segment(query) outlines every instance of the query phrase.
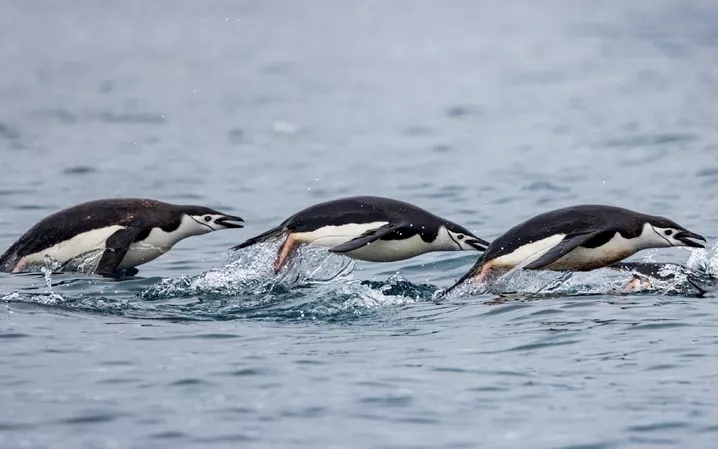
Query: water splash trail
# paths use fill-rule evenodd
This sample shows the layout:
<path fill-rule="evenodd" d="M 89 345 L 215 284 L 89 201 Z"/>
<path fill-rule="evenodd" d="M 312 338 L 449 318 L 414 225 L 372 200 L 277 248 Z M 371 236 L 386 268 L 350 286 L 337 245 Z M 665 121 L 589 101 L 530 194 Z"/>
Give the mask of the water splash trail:
<path fill-rule="evenodd" d="M 134 318 L 172 320 L 220 320 L 243 319 L 278 320 L 342 321 L 372 316 L 375 311 L 390 306 L 398 306 L 429 299 L 434 287 L 415 285 L 396 275 L 384 282 L 353 280 L 354 261 L 345 257 L 328 253 L 324 248 L 303 248 L 279 276 L 274 275 L 271 262 L 274 251 L 271 244 L 258 248 L 231 256 L 225 265 L 194 276 L 183 275 L 177 278 L 134 278 L 123 280 L 72 276 L 65 273 L 53 273 L 51 268 L 44 271 L 44 284 L 24 286 L 2 297 L 3 301 L 47 305 L 61 309 L 118 315 Z"/>
<path fill-rule="evenodd" d="M 274 275 L 272 262 L 277 246 L 271 242 L 230 255 L 226 264 L 195 276 L 184 275 L 174 278 L 150 278 L 110 279 L 53 272 L 51 266 L 42 270 L 42 282 L 23 285 L 0 297 L 5 303 L 21 302 L 90 313 L 108 314 L 143 319 L 178 320 L 227 320 L 242 319 L 291 321 L 336 322 L 376 317 L 377 312 L 419 302 L 433 302 L 454 303 L 459 296 L 470 296 L 474 300 L 488 304 L 510 300 L 530 300 L 546 298 L 606 295 L 615 296 L 646 294 L 698 296 L 718 285 L 718 261 L 704 252 L 693 252 L 687 267 L 676 264 L 655 264 L 650 255 L 638 265 L 627 265 L 624 270 L 596 270 L 585 273 L 564 273 L 520 270 L 503 280 L 500 287 L 464 285 L 448 298 L 437 299 L 438 288 L 428 284 L 415 284 L 396 274 L 385 280 L 354 280 L 355 261 L 316 247 L 303 247 L 279 275 Z M 630 293 L 623 289 L 628 275 L 640 280 Z M 12 278 L 13 282 L 35 280 L 37 276 L 24 275 Z M 647 272 L 646 268 L 660 265 L 660 269 Z"/>
<path fill-rule="evenodd" d="M 525 298 L 538 295 L 556 296 L 651 294 L 700 296 L 711 292 L 718 288 L 718 258 L 715 245 L 709 252 L 705 250 L 692 250 L 687 265 L 672 263 L 654 262 L 653 257 L 654 252 L 648 252 L 643 260 L 636 262 L 626 262 L 618 264 L 614 268 L 572 273 L 535 270 L 513 270 L 499 278 L 498 282 L 476 285 L 469 281 L 455 289 L 448 296 L 453 299 L 462 296 L 476 296 L 486 294 L 511 295 L 520 294 Z M 440 295 L 440 290 L 435 296 Z"/>

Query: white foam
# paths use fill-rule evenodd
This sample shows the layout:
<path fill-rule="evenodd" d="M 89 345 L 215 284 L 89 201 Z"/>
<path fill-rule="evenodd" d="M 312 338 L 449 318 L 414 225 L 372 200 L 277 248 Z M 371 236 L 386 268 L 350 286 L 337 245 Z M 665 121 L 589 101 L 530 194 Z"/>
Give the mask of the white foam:
<path fill-rule="evenodd" d="M 478 284 L 468 281 L 451 292 L 448 297 L 453 298 L 461 296 L 477 296 L 485 294 L 493 294 L 518 293 L 530 295 L 535 294 L 563 294 L 569 296 L 581 295 L 641 293 L 670 294 L 683 293 L 695 289 L 689 279 L 687 271 L 681 268 L 679 263 L 672 265 L 668 263 L 658 271 L 661 276 L 674 275 L 668 279 L 640 276 L 648 280 L 648 284 L 642 284 L 639 288 L 627 291 L 623 288 L 631 279 L 632 273 L 606 269 L 570 273 L 541 270 L 518 270 L 502 277 L 497 282 L 490 284 Z M 718 243 L 711 250 L 693 249 L 685 266 L 689 269 L 709 276 L 718 277 Z M 645 251 L 639 262 L 655 262 L 655 251 Z"/>
<path fill-rule="evenodd" d="M 331 253 L 320 247 L 303 246 L 298 248 L 288 264 L 278 274 L 274 274 L 274 262 L 280 242 L 276 240 L 261 243 L 231 255 L 226 265 L 212 269 L 195 277 L 183 276 L 173 279 L 164 279 L 145 293 L 154 296 L 167 297 L 175 295 L 181 296 L 211 293 L 224 294 L 259 294 L 266 293 L 268 288 L 277 285 L 289 288 L 299 284 L 314 284 L 333 283 L 351 279 L 355 264 L 353 260 Z"/>

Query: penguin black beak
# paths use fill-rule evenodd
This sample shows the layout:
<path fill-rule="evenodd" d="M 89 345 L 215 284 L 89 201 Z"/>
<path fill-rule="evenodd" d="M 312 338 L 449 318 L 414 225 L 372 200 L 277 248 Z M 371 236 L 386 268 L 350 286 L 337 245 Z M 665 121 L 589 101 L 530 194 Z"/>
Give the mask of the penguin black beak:
<path fill-rule="evenodd" d="M 674 238 L 684 243 L 686 246 L 696 248 L 705 248 L 705 246 L 690 239 L 699 240 L 706 242 L 706 239 L 702 236 L 698 234 L 685 230 L 677 233 Z"/>
<path fill-rule="evenodd" d="M 477 250 L 482 252 L 486 250 L 490 243 L 486 241 L 477 237 L 475 238 L 468 238 L 465 242 Z"/>
<path fill-rule="evenodd" d="M 233 228 L 243 228 L 244 220 L 240 217 L 236 216 L 232 216 L 226 215 L 216 220 L 215 223 L 220 225 L 226 228 L 232 229 Z M 237 223 L 231 223 L 233 222 L 239 222 Z"/>

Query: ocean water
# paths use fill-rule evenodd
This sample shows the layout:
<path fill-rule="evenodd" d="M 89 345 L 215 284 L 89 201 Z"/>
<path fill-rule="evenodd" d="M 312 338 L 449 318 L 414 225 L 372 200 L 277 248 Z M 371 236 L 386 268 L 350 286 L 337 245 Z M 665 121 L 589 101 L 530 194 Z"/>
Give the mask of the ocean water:
<path fill-rule="evenodd" d="M 708 0 L 447 2 L 137 1 L 0 1 L 0 245 L 3 250 L 41 218 L 57 210 L 94 198 L 138 196 L 213 207 L 245 218 L 247 227 L 187 239 L 125 281 L 78 275 L 0 275 L 0 448 L 527 448 L 713 448 L 718 438 L 718 305 L 715 294 L 697 292 L 680 277 L 635 294 L 615 293 L 627 276 L 600 271 L 569 277 L 520 273 L 504 295 L 467 291 L 439 300 L 435 295 L 472 267 L 477 253 L 436 253 L 390 264 L 355 262 L 315 249 L 303 249 L 298 263 L 279 279 L 269 273 L 277 242 L 232 254 L 228 248 L 273 226 L 305 206 L 344 195 L 371 194 L 406 200 L 460 223 L 488 241 L 540 211 L 581 203 L 611 204 L 669 217 L 708 238 L 707 250 L 670 249 L 641 252 L 631 259 L 673 262 L 707 273 L 716 273 L 718 157 L 718 6 Z"/>

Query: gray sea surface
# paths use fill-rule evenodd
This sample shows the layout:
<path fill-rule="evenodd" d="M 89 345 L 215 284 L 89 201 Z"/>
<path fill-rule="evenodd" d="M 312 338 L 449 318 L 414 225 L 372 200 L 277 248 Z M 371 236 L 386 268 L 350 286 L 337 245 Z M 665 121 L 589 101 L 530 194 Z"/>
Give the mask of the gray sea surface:
<path fill-rule="evenodd" d="M 49 213 L 94 198 L 135 196 L 211 207 L 244 217 L 247 227 L 185 239 L 130 279 L 116 280 L 84 275 L 0 275 L 0 447 L 5 448 L 575 448 L 714 448 L 718 437 L 718 302 L 714 293 L 698 293 L 679 279 L 635 294 L 616 294 L 615 287 L 630 278 L 604 270 L 562 278 L 550 273 L 520 273 L 505 296 L 467 291 L 438 300 L 436 295 L 472 267 L 478 253 L 434 253 L 395 263 L 352 262 L 318 249 L 303 249 L 299 263 L 278 279 L 271 274 L 275 242 L 232 254 L 228 248 L 277 224 L 303 207 L 341 196 L 368 194 L 405 200 L 460 223 L 488 241 L 537 213 L 577 203 L 611 204 L 668 217 L 708 238 L 707 250 L 669 249 L 640 252 L 632 260 L 667 261 L 716 274 L 718 221 L 718 4 L 706 0 L 512 1 L 177 1 L 3 0 L 0 11 L 0 252 Z"/>

